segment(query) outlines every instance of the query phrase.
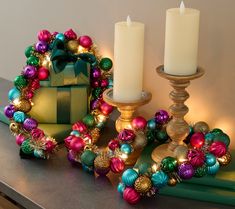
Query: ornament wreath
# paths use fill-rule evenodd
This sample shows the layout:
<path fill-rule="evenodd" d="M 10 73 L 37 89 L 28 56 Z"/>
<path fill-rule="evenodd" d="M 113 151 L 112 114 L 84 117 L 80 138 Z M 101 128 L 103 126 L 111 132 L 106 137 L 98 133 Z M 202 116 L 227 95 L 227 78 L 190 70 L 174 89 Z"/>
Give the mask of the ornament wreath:
<path fill-rule="evenodd" d="M 113 108 L 102 100 L 102 94 L 104 90 L 112 86 L 112 79 L 110 71 L 112 67 L 112 61 L 108 58 L 102 58 L 98 55 L 98 51 L 91 38 L 85 35 L 79 37 L 71 28 L 64 33 L 59 33 L 57 32 L 51 33 L 47 30 L 42 30 L 38 32 L 38 42 L 26 48 L 25 55 L 27 59 L 26 64 L 21 74 L 14 79 L 14 87 L 9 91 L 8 96 L 10 103 L 4 110 L 5 115 L 10 121 L 9 127 L 11 132 L 16 138 L 16 142 L 20 147 L 20 156 L 28 158 L 33 157 L 45 159 L 49 158 L 49 155 L 55 151 L 57 146 L 56 140 L 50 136 L 46 136 L 43 130 L 39 129 L 37 120 L 33 118 L 28 114 L 33 107 L 33 98 L 40 86 L 40 81 L 46 80 L 49 78 L 51 65 L 51 60 L 60 58 L 60 56 L 69 56 L 69 58 L 76 59 L 81 63 L 81 61 L 90 63 L 92 73 L 91 74 L 92 82 L 91 97 L 94 99 L 90 101 L 92 111 L 83 118 L 83 120 L 89 128 L 92 138 L 91 140 L 96 140 L 100 130 Z M 62 54 L 52 53 L 55 48 L 64 53 Z M 97 107 L 98 107 L 102 110 L 102 114 L 98 114 Z"/>
<path fill-rule="evenodd" d="M 196 123 L 194 126 L 190 126 L 190 133 L 185 142 L 188 146 L 184 146 L 182 145 L 177 147 L 174 152 L 174 157 L 169 156 L 165 158 L 158 164 L 154 163 L 154 164 L 143 163 L 136 167 L 125 170 L 122 175 L 121 181 L 118 185 L 117 189 L 125 201 L 131 204 L 136 204 L 142 196 L 150 197 L 157 193 L 162 188 L 166 186 L 174 186 L 184 180 L 188 180 L 194 177 L 199 178 L 208 175 L 214 175 L 219 171 L 220 167 L 228 165 L 231 161 L 231 156 L 229 149 L 230 140 L 229 136 L 220 129 L 216 128 L 209 132 L 209 127 L 206 123 L 201 121 Z"/>

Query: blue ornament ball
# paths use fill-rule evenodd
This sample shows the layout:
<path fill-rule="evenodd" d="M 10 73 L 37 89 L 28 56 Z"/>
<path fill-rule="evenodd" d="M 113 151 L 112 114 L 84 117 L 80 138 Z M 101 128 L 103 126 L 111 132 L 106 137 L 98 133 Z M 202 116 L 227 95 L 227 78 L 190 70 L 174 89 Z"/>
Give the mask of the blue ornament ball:
<path fill-rule="evenodd" d="M 8 99 L 11 101 L 12 101 L 19 98 L 20 96 L 20 92 L 17 88 L 13 88 L 9 91 L 8 95 Z"/>
<path fill-rule="evenodd" d="M 132 148 L 130 144 L 122 144 L 120 148 L 121 152 L 125 153 L 126 154 L 130 154 L 132 152 Z"/>
<path fill-rule="evenodd" d="M 111 79 L 108 79 L 108 88 L 113 88 L 113 79 L 109 78 Z"/>
<path fill-rule="evenodd" d="M 90 174 L 93 174 L 94 173 L 94 169 L 93 166 L 87 166 L 84 164 L 82 164 L 82 169 L 86 172 Z"/>
<path fill-rule="evenodd" d="M 211 166 L 215 165 L 216 161 L 216 157 L 212 154 L 211 153 L 207 153 L 205 156 L 205 161 L 207 166 Z"/>
<path fill-rule="evenodd" d="M 169 177 L 168 179 L 167 173 L 166 175 L 163 171 L 158 171 L 156 172 L 152 175 L 151 180 L 154 186 L 158 188 L 161 188 L 167 185 L 168 181 Z"/>
<path fill-rule="evenodd" d="M 149 130 L 154 130 L 156 128 L 157 124 L 156 125 L 155 119 L 152 119 L 148 121 L 147 124 L 147 128 L 151 129 Z"/>
<path fill-rule="evenodd" d="M 220 165 L 218 161 L 216 161 L 216 163 L 212 166 L 208 166 L 207 169 L 207 173 L 211 175 L 214 175 L 219 171 Z"/>
<path fill-rule="evenodd" d="M 23 123 L 25 121 L 26 117 L 24 112 L 20 111 L 16 111 L 13 116 L 14 121 L 18 123 Z"/>
<path fill-rule="evenodd" d="M 117 191 L 122 195 L 126 187 L 125 184 L 124 184 L 121 182 L 120 182 L 117 187 Z"/>
<path fill-rule="evenodd" d="M 64 34 L 60 33 L 59 32 L 56 36 L 56 39 L 61 39 L 59 40 L 64 41 L 65 39 L 65 38 Z"/>
<path fill-rule="evenodd" d="M 135 182 L 135 181 L 138 177 L 139 176 L 137 172 L 133 169 L 128 169 L 124 171 L 122 175 L 122 182 L 127 186 L 133 186 Z"/>
<path fill-rule="evenodd" d="M 208 142 L 206 143 L 211 144 L 213 142 L 215 135 L 214 134 L 209 132 L 209 134 L 208 132 L 205 136 L 205 142 Z"/>
<path fill-rule="evenodd" d="M 80 137 L 81 135 L 79 131 L 75 130 L 74 130 L 69 134 L 76 137 Z"/>

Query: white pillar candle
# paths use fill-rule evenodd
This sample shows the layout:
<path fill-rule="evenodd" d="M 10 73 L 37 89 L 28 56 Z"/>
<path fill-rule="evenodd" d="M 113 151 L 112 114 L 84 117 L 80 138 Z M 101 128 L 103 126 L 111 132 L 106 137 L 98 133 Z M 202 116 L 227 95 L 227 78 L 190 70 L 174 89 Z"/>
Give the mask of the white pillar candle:
<path fill-rule="evenodd" d="M 113 97 L 116 101 L 125 102 L 129 102 L 137 100 L 141 98 L 143 79 L 143 67 L 144 45 L 144 24 L 139 22 L 131 22 L 129 15 L 126 22 L 119 22 L 115 24 L 114 50 L 114 76 Z"/>
<path fill-rule="evenodd" d="M 196 73 L 197 67 L 198 40 L 199 36 L 199 21 L 200 11 L 195 9 L 185 8 L 183 2 L 181 2 L 180 8 L 176 8 L 168 9 L 166 15 L 166 20 L 165 43 L 164 69 L 164 71 L 169 74 L 176 75 L 190 75 Z"/>

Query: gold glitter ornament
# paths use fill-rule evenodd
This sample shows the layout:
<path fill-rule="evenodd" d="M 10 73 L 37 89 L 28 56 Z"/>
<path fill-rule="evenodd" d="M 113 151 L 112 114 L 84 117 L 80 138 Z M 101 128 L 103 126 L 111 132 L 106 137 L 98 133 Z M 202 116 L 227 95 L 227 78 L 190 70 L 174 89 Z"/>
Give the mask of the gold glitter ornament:
<path fill-rule="evenodd" d="M 193 127 L 194 132 L 197 132 L 208 133 L 210 129 L 208 124 L 207 123 L 203 121 L 200 121 L 196 123 L 195 124 Z"/>
<path fill-rule="evenodd" d="M 9 126 L 9 128 L 11 132 L 13 135 L 17 135 L 19 133 L 20 129 L 20 125 L 18 123 L 12 122 L 11 122 Z"/>
<path fill-rule="evenodd" d="M 110 159 L 106 154 L 103 154 L 99 155 L 95 158 L 94 163 L 95 170 L 98 174 L 102 175 L 106 175 L 109 172 L 110 168 Z"/>
<path fill-rule="evenodd" d="M 91 130 L 90 134 L 91 134 L 93 144 L 94 143 L 96 143 L 100 136 L 100 129 L 98 128 L 93 128 L 95 129 Z"/>
<path fill-rule="evenodd" d="M 168 186 L 172 186 L 172 187 L 177 185 L 178 182 L 176 178 L 172 177 L 170 179 L 169 177 L 168 183 L 167 181 Z"/>
<path fill-rule="evenodd" d="M 21 99 L 15 103 L 14 104 L 17 109 L 18 110 L 26 113 L 30 111 L 32 107 L 30 101 L 29 101 L 25 99 Z"/>
<path fill-rule="evenodd" d="M 232 158 L 230 153 L 228 151 L 226 154 L 219 158 L 217 158 L 218 161 L 221 166 L 225 166 L 229 164 L 231 162 Z"/>
<path fill-rule="evenodd" d="M 137 178 L 134 185 L 136 191 L 140 193 L 146 193 L 151 189 L 152 185 L 151 180 L 146 176 L 141 176 Z"/>
<path fill-rule="evenodd" d="M 79 44 L 77 40 L 70 40 L 69 42 L 68 40 L 67 47 L 70 51 L 74 53 L 77 52 Z"/>

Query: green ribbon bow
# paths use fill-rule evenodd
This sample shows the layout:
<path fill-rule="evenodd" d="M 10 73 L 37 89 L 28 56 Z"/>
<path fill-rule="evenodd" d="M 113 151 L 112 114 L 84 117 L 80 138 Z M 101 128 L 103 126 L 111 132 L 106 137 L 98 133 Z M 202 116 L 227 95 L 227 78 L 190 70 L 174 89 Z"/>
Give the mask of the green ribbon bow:
<path fill-rule="evenodd" d="M 59 73 L 63 71 L 65 67 L 68 63 L 73 62 L 74 64 L 74 70 L 75 76 L 77 76 L 81 73 L 88 77 L 87 62 L 91 64 L 92 68 L 93 67 L 97 65 L 97 61 L 95 56 L 93 54 L 87 53 L 83 53 L 75 55 L 66 49 L 65 44 L 64 42 L 58 39 L 55 39 L 52 46 L 51 58 L 50 58 L 52 63 L 53 69 L 55 73 Z"/>

